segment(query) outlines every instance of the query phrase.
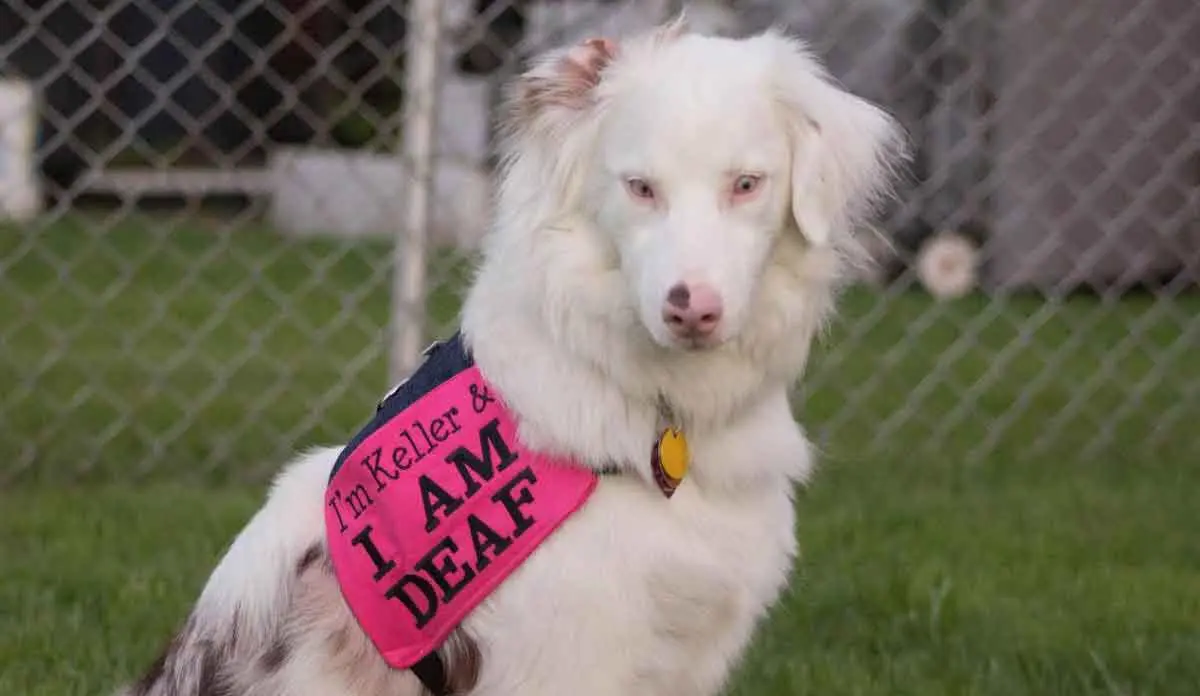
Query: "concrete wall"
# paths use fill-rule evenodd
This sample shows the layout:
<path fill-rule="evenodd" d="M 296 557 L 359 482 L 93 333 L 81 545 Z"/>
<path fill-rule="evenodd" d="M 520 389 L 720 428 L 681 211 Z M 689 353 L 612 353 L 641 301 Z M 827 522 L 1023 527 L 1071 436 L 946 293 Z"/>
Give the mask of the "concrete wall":
<path fill-rule="evenodd" d="M 1134 11 L 1128 0 L 1091 0 L 1087 14 L 1074 11 L 1074 3 L 1024 0 L 1013 2 L 999 38 L 1002 50 L 996 88 L 996 215 L 992 223 L 987 282 L 997 288 L 1073 289 L 1082 285 L 1123 286 L 1184 267 L 1188 276 L 1200 283 L 1200 63 L 1200 15 L 1193 0 L 1138 0 Z"/>
<path fill-rule="evenodd" d="M 347 151 L 286 148 L 272 156 L 271 173 L 276 190 L 270 216 L 284 230 L 295 234 L 389 235 L 399 230 L 409 180 L 407 170 L 398 158 Z M 436 241 L 474 247 L 485 230 L 490 211 L 489 150 L 489 110 L 495 85 L 488 79 L 463 75 L 454 68 L 457 47 L 451 38 L 472 20 L 469 1 L 453 0 L 447 7 L 449 25 L 441 54 L 441 74 L 435 147 L 439 155 L 435 179 L 433 214 L 433 235 Z M 667 15 L 667 0 L 643 0 L 618 4 L 575 0 L 567 2 L 534 3 L 526 40 L 532 45 L 554 46 L 595 34 L 620 35 L 654 25 Z"/>

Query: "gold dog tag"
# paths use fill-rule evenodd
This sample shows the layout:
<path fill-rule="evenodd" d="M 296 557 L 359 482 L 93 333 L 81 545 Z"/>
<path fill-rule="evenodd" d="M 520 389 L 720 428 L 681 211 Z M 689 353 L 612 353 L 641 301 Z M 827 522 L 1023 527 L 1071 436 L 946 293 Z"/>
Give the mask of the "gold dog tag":
<path fill-rule="evenodd" d="M 686 438 L 680 430 L 669 426 L 660 435 L 652 451 L 651 464 L 655 481 L 666 497 L 670 498 L 687 473 L 690 459 Z"/>

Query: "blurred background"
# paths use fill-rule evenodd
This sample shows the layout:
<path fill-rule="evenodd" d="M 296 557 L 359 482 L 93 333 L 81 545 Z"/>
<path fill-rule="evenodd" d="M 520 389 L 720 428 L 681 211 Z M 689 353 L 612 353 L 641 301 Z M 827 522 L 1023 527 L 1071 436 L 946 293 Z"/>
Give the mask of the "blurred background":
<path fill-rule="evenodd" d="M 779 25 L 806 39 L 846 87 L 881 104 L 902 120 L 918 150 L 912 169 L 877 226 L 876 267 L 858 280 L 796 393 L 796 413 L 822 451 L 824 470 L 800 502 L 806 557 L 795 586 L 732 687 L 738 693 L 1200 693 L 1200 125 L 1200 5 L 1194 0 L 638 0 L 25 0 L 0 6 L 0 694 L 99 693 L 149 661 L 284 458 L 307 446 L 345 441 L 431 338 L 448 335 L 489 211 L 492 121 L 501 86 L 536 52 L 593 34 L 624 35 L 666 20 L 687 4 L 694 28 L 735 36 Z"/>

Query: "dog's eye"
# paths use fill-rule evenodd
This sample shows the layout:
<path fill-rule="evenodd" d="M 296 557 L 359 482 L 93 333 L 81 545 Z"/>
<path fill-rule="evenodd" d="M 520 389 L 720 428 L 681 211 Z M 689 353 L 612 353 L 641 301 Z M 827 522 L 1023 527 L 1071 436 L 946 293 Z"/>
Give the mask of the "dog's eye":
<path fill-rule="evenodd" d="M 636 198 L 647 200 L 654 200 L 656 196 L 653 187 L 644 179 L 633 177 L 625 180 L 626 187 L 630 194 Z"/>
<path fill-rule="evenodd" d="M 733 187 L 733 191 L 734 196 L 745 196 L 754 193 L 757 189 L 761 181 L 762 177 L 757 175 L 744 174 L 737 177 L 734 182 Z"/>

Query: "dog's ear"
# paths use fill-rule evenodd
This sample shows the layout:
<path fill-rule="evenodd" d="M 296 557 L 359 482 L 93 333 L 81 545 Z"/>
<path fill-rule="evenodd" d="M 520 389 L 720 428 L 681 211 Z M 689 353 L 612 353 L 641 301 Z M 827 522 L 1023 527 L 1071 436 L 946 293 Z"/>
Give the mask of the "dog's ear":
<path fill-rule="evenodd" d="M 567 48 L 549 52 L 536 59 L 527 71 L 516 80 L 509 95 L 508 130 L 518 133 L 533 130 L 556 130 L 556 119 L 569 118 L 588 109 L 595 102 L 595 93 L 603 72 L 616 56 L 617 46 L 613 41 L 603 38 L 592 38 Z"/>
<path fill-rule="evenodd" d="M 763 36 L 772 49 L 777 91 L 789 124 L 792 143 L 791 206 L 796 225 L 810 245 L 817 247 L 852 245 L 851 232 L 874 208 L 890 188 L 897 168 L 907 155 L 906 138 L 898 123 L 880 108 L 838 86 L 803 44 L 773 30 Z"/>
<path fill-rule="evenodd" d="M 588 152 L 594 143 L 599 88 L 605 71 L 616 56 L 619 47 L 612 41 L 605 39 L 589 39 L 573 46 L 544 54 L 534 61 L 531 67 L 509 85 L 499 127 L 498 140 L 501 168 L 507 171 L 501 186 L 514 186 L 513 182 L 522 181 L 521 190 L 544 192 L 538 200 L 554 208 L 571 209 L 579 193 L 585 164 L 589 159 Z"/>

